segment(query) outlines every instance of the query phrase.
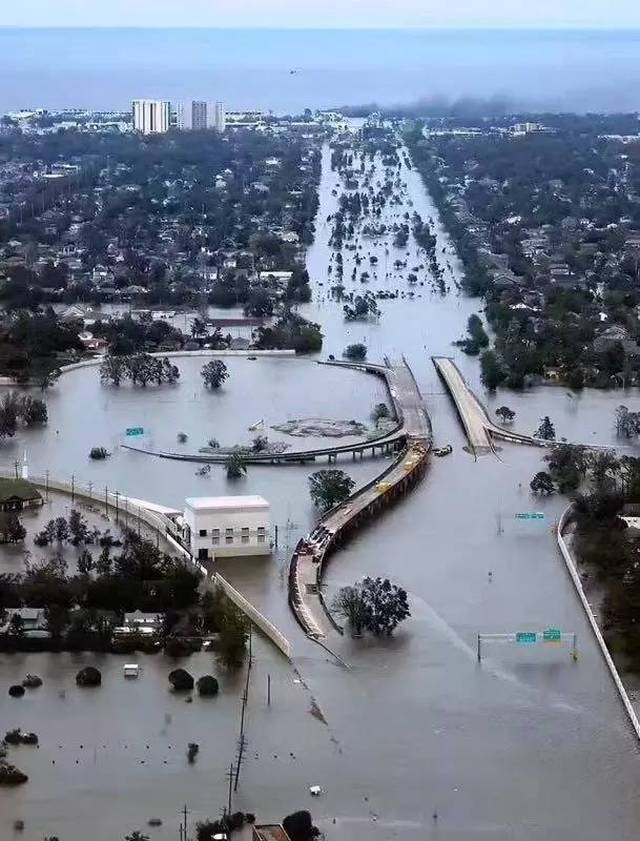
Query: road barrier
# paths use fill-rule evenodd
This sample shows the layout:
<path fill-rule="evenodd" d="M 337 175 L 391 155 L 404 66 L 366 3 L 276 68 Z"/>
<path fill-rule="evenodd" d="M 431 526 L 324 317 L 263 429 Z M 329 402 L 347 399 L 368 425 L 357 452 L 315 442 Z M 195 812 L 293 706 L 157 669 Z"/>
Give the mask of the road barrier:
<path fill-rule="evenodd" d="M 238 591 L 219 573 L 214 573 L 210 580 L 214 583 L 220 585 L 228 598 L 271 640 L 289 660 L 291 657 L 291 647 L 290 643 L 285 636 Z"/>
<path fill-rule="evenodd" d="M 640 723 L 607 646 L 591 607 L 586 597 L 580 576 L 570 550 L 564 538 L 563 533 L 574 517 L 574 505 L 570 504 L 564 511 L 559 521 L 557 529 L 557 542 L 567 568 L 601 651 L 619 694 L 637 738 L 640 740 Z"/>

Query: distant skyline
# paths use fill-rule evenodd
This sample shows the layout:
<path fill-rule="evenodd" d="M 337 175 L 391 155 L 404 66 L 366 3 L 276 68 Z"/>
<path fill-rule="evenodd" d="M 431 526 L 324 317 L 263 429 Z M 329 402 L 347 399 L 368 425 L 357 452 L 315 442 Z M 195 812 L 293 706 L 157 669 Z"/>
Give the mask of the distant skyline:
<path fill-rule="evenodd" d="M 16 4 L 6 4 L 0 11 L 0 26 L 28 27 L 132 27 L 299 28 L 468 28 L 476 29 L 640 28 L 640 3 L 636 0 L 616 0 L 612 4 L 598 0 L 506 0 L 345 0 L 244 0 L 99 0 L 22 0 Z"/>

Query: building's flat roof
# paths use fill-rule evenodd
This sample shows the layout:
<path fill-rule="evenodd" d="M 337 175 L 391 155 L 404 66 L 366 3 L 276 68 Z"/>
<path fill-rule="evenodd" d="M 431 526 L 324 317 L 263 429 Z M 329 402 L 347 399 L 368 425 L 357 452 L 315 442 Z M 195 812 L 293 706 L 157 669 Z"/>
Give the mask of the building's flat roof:
<path fill-rule="evenodd" d="M 249 509 L 262 510 L 269 509 L 269 502 L 262 497 L 257 495 L 243 495 L 241 496 L 223 496 L 201 497 L 189 498 L 185 499 L 186 506 L 196 511 L 235 510 L 245 510 Z"/>
<path fill-rule="evenodd" d="M 178 509 L 165 506 L 152 502 L 132 497 L 127 497 L 128 503 L 130 506 L 134 506 L 146 509 L 155 513 L 162 514 L 168 516 L 175 516 L 181 513 Z"/>

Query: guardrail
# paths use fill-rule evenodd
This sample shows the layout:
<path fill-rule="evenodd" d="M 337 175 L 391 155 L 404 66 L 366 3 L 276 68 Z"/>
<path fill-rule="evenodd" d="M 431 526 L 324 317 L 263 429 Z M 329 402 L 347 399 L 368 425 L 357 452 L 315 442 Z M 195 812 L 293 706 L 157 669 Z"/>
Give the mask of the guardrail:
<path fill-rule="evenodd" d="M 574 517 L 574 507 L 573 503 L 565 509 L 559 520 L 557 530 L 557 542 L 570 576 L 606 663 L 612 677 L 637 738 L 640 740 L 640 723 L 612 658 L 593 612 L 585 594 L 581 579 L 570 551 L 564 539 L 563 532 Z"/>

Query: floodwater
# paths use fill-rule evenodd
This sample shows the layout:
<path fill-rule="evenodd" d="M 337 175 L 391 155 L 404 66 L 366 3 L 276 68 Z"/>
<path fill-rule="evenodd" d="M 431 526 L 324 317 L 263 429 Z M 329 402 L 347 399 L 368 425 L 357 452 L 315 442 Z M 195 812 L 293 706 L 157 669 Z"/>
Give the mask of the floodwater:
<path fill-rule="evenodd" d="M 438 444 L 451 442 L 455 451 L 448 458 L 434 459 L 421 485 L 332 558 L 326 579 L 328 601 L 337 588 L 366 575 L 388 575 L 408 590 L 413 617 L 389 641 L 330 639 L 350 668 L 341 667 L 296 628 L 286 604 L 285 557 L 312 517 L 306 486 L 311 467 L 252 467 L 237 492 L 262 492 L 274 505 L 274 519 L 281 524 L 279 555 L 270 561 L 226 561 L 222 572 L 280 626 L 293 642 L 296 673 L 263 642 L 257 642 L 247 730 L 249 749 L 234 807 L 255 811 L 263 821 L 278 820 L 289 810 L 308 807 L 327 837 L 358 841 L 438 839 L 508 841 L 603 841 L 636 841 L 640 824 L 638 748 L 555 544 L 553 530 L 565 500 L 533 500 L 528 493 L 529 478 L 542 466 L 540 450 L 505 445 L 498 457 L 470 457 L 453 408 L 435 373 L 429 355 L 450 353 L 491 411 L 502 402 L 517 410 L 515 428 L 530 432 L 543 414 L 550 414 L 560 437 L 611 444 L 613 410 L 622 395 L 587 391 L 573 398 L 560 388 L 542 388 L 520 395 L 501 393 L 488 401 L 479 383 L 478 364 L 451 346 L 479 304 L 452 292 L 446 297 L 418 285 L 415 297 L 381 302 L 382 316 L 377 323 L 345 324 L 340 304 L 327 299 L 330 229 L 323 220 L 335 210 L 337 174 L 329 172 L 326 149 L 317 237 L 307 256 L 316 294 L 304 311 L 324 325 L 326 352 L 339 354 L 347 343 L 366 340 L 370 359 L 405 354 L 424 394 Z M 225 773 L 233 753 L 241 686 L 224 679 L 220 698 L 188 704 L 167 692 L 166 675 L 172 665 L 163 657 L 136 658 L 145 666 L 139 682 L 124 682 L 119 658 L 104 659 L 105 683 L 96 693 L 85 694 L 73 686 L 72 673 L 89 657 L 2 657 L 3 684 L 15 681 L 28 670 L 43 673 L 45 686 L 18 702 L 0 691 L 1 721 L 41 733 L 39 752 L 23 747 L 11 753 L 32 779 L 17 791 L 0 793 L 0 813 L 5 836 L 14 817 L 25 817 L 28 841 L 54 832 L 66 841 L 110 841 L 156 814 L 166 822 L 149 833 L 154 840 L 176 838 L 177 811 L 186 803 L 194 819 L 217 814 L 227 799 Z M 183 426 L 192 448 L 210 431 L 224 443 L 239 435 L 223 404 L 233 400 L 242 433 L 247 423 L 288 412 L 301 416 L 322 368 L 306 368 L 277 401 L 271 399 L 270 379 L 292 362 L 238 361 L 226 395 L 193 399 L 186 375 L 177 406 L 170 392 L 103 394 L 88 371 L 62 381 L 53 400 L 50 429 L 29 437 L 34 463 L 117 481 L 123 492 L 177 505 L 186 493 L 230 492 L 219 469 L 210 480 L 195 480 L 192 466 L 119 451 L 99 467 L 85 463 L 89 444 L 115 443 L 130 418 L 153 429 L 154 440 L 170 442 Z M 565 647 L 488 645 L 481 665 L 476 661 L 476 634 L 539 630 L 552 626 L 578 635 L 579 660 L 573 664 Z M 355 398 L 331 396 L 340 410 L 318 400 L 322 415 L 365 417 L 377 394 L 369 378 L 358 375 Z M 407 258 L 408 269 L 386 279 L 383 242 L 364 246 L 379 255 L 378 275 L 368 286 L 407 289 L 405 274 L 414 263 L 415 252 Z M 416 173 L 403 171 L 407 194 L 424 219 L 436 215 Z M 247 371 L 267 371 L 259 403 L 248 382 L 238 400 L 231 395 Z M 379 460 L 342 464 L 359 483 L 367 480 L 381 465 Z M 211 668 L 210 655 L 200 654 L 184 662 L 196 676 Z M 201 742 L 199 762 L 189 768 L 183 756 L 187 740 Z M 516 512 L 544 511 L 543 521 L 517 522 Z M 273 703 L 266 707 L 266 673 L 272 673 Z M 56 416 L 70 424 L 54 443 Z M 308 785 L 321 784 L 324 796 L 311 800 Z M 345 284 L 349 287 L 351 252 L 345 252 Z M 312 695 L 325 721 L 309 714 Z M 449 244 L 443 231 L 436 227 L 441 246 Z"/>
<path fill-rule="evenodd" d="M 45 547 L 37 547 L 33 541 L 34 536 L 43 529 L 50 520 L 61 516 L 68 520 L 73 509 L 80 511 L 90 530 L 96 528 L 101 532 L 111 531 L 114 538 L 122 539 L 122 531 L 114 516 L 106 516 L 103 506 L 77 499 L 73 502 L 68 495 L 43 491 L 44 502 L 42 506 L 26 509 L 19 515 L 26 532 L 25 540 L 20 543 L 2 545 L 0 556 L 0 573 L 19 574 L 24 572 L 25 562 L 34 563 L 52 559 L 58 554 L 60 546 L 55 542 Z M 75 572 L 78 557 L 84 549 L 84 545 L 76 547 L 69 543 L 64 543 L 64 555 L 70 575 Z M 100 547 L 95 545 L 90 548 L 94 555 L 100 551 Z M 151 538 L 151 530 L 145 527 L 145 534 Z"/>

